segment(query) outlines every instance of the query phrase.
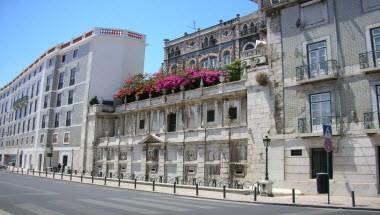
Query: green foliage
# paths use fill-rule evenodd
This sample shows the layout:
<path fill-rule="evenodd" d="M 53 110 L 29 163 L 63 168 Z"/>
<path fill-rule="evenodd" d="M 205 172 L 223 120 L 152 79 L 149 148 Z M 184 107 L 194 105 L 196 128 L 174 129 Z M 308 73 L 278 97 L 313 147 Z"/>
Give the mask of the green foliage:
<path fill-rule="evenodd" d="M 91 106 L 94 105 L 99 104 L 99 102 L 97 96 L 93 97 L 89 102 L 89 103 Z"/>
<path fill-rule="evenodd" d="M 229 75 L 229 81 L 235 81 L 240 80 L 241 68 L 241 62 L 240 60 L 236 60 L 230 64 L 226 66 L 226 70 L 228 71 Z"/>

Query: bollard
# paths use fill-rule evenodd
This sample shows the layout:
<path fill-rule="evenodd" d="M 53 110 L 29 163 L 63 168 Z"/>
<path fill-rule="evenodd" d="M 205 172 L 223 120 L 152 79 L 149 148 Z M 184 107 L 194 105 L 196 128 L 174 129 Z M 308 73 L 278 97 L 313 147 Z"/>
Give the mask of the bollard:
<path fill-rule="evenodd" d="M 134 182 L 134 189 L 138 188 L 137 187 L 137 179 L 135 177 Z"/>
<path fill-rule="evenodd" d="M 83 173 L 81 173 L 81 183 L 83 183 Z"/>
<path fill-rule="evenodd" d="M 45 172 L 45 177 L 47 178 L 48 173 L 47 172 L 47 168 Z"/>
<path fill-rule="evenodd" d="M 72 181 L 72 171 L 70 171 L 70 181 Z"/>
<path fill-rule="evenodd" d="M 257 201 L 257 187 L 254 187 L 254 201 Z"/>
<path fill-rule="evenodd" d="M 292 188 L 292 203 L 295 204 L 295 190 L 296 189 Z"/>
<path fill-rule="evenodd" d="M 53 172 L 53 179 L 55 179 L 55 172 Z"/>
<path fill-rule="evenodd" d="M 63 180 L 63 170 L 61 173 L 61 180 Z"/>
<path fill-rule="evenodd" d="M 105 176 L 104 179 L 104 185 L 108 184 L 107 183 L 107 176 Z"/>
<path fill-rule="evenodd" d="M 39 169 L 39 176 L 40 178 L 41 171 Z"/>
<path fill-rule="evenodd" d="M 226 196 L 226 185 L 223 185 L 223 197 L 225 200 Z"/>
<path fill-rule="evenodd" d="M 21 170 L 22 176 L 23 174 L 23 167 Z"/>
<path fill-rule="evenodd" d="M 27 173 L 25 174 L 29 175 L 29 169 L 27 169 Z"/>
<path fill-rule="evenodd" d="M 119 176 L 118 178 L 118 184 L 119 188 L 120 186 L 121 181 L 119 180 L 121 180 Z"/>
<path fill-rule="evenodd" d="M 94 175 L 93 174 L 91 175 L 92 179 L 92 185 L 94 182 Z"/>
<path fill-rule="evenodd" d="M 198 187 L 198 183 L 196 183 L 196 196 L 198 196 L 199 192 Z"/>
<path fill-rule="evenodd" d="M 352 199 L 352 207 L 355 207 L 356 206 L 355 199 L 355 192 L 353 191 L 351 191 Z"/>
<path fill-rule="evenodd" d="M 153 180 L 152 187 L 153 185 L 152 190 L 153 191 L 155 191 L 155 180 Z"/>
<path fill-rule="evenodd" d="M 16 172 L 18 175 L 19 169 L 18 167 Z"/>
<path fill-rule="evenodd" d="M 34 176 L 35 170 L 33 168 L 32 171 L 33 176 Z"/>
<path fill-rule="evenodd" d="M 173 192 L 175 195 L 176 191 L 176 182 L 174 182 L 173 188 Z"/>

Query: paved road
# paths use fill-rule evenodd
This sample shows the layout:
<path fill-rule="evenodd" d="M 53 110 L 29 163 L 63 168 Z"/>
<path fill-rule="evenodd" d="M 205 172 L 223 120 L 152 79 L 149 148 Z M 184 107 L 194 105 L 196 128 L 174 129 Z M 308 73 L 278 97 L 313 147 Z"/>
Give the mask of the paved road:
<path fill-rule="evenodd" d="M 88 214 L 95 215 L 116 215 L 120 214 L 153 215 L 169 215 L 173 214 L 194 215 L 212 214 L 225 215 L 238 215 L 242 214 L 257 215 L 345 215 L 350 215 L 379 214 L 374 212 L 342 210 L 320 209 L 297 207 L 278 206 L 254 204 L 248 204 L 189 198 L 154 193 L 134 191 L 90 185 L 53 180 L 28 176 L 17 175 L 0 171 L 0 215 L 31 215 L 35 214 L 40 215 L 61 215 L 65 214 L 76 215 Z"/>

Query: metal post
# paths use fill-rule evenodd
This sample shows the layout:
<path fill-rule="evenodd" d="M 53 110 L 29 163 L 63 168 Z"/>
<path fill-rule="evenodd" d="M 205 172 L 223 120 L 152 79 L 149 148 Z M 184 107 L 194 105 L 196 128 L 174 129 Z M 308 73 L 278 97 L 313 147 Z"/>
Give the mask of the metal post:
<path fill-rule="evenodd" d="M 355 207 L 356 206 L 355 199 L 355 192 L 353 191 L 351 191 L 352 199 L 352 207 Z"/>
<path fill-rule="evenodd" d="M 266 154 L 266 165 L 265 180 L 268 181 L 269 180 L 268 173 L 268 147 L 267 145 L 265 150 Z"/>
<path fill-rule="evenodd" d="M 40 178 L 41 171 L 40 169 L 39 172 L 39 176 Z"/>
<path fill-rule="evenodd" d="M 19 171 L 19 167 L 17 167 L 17 173 L 16 171 L 17 175 Z"/>
<path fill-rule="evenodd" d="M 223 197 L 225 200 L 226 196 L 226 185 L 223 185 Z"/>
<path fill-rule="evenodd" d="M 45 171 L 45 177 L 47 177 L 48 173 L 47 172 L 47 168 Z"/>
<path fill-rule="evenodd" d="M 104 185 L 108 184 L 107 183 L 107 176 L 105 176 L 104 179 Z"/>
<path fill-rule="evenodd" d="M 71 169 L 70 174 L 70 181 L 72 181 L 72 173 L 73 171 Z"/>
<path fill-rule="evenodd" d="M 138 188 L 137 187 L 137 179 L 135 177 L 134 182 L 134 189 Z"/>
<path fill-rule="evenodd" d="M 63 180 L 63 169 L 61 172 L 61 180 Z"/>
<path fill-rule="evenodd" d="M 254 201 L 257 201 L 257 187 L 254 187 Z"/>
<path fill-rule="evenodd" d="M 173 192 L 175 195 L 176 191 L 176 182 L 174 182 L 173 187 Z"/>
<path fill-rule="evenodd" d="M 35 170 L 33 169 L 32 168 L 33 177 L 34 175 Z"/>
<path fill-rule="evenodd" d="M 296 189 L 292 188 L 292 203 L 295 204 L 295 190 Z"/>
<path fill-rule="evenodd" d="M 153 185 L 152 190 L 153 191 L 155 191 L 155 180 L 153 180 L 152 187 Z"/>
<path fill-rule="evenodd" d="M 83 183 L 83 173 L 81 173 L 81 183 Z"/>
<path fill-rule="evenodd" d="M 330 178 L 329 167 L 329 161 L 330 163 L 329 158 L 329 152 L 326 152 L 327 158 L 327 167 L 328 181 L 328 189 L 327 187 L 328 191 L 328 204 L 330 204 L 330 181 L 329 183 Z"/>
<path fill-rule="evenodd" d="M 23 168 L 21 168 L 21 172 L 23 176 Z"/>
<path fill-rule="evenodd" d="M 198 183 L 196 183 L 196 195 L 197 197 L 199 193 L 198 188 Z"/>
<path fill-rule="evenodd" d="M 53 179 L 55 179 L 55 172 L 53 172 Z"/>
<path fill-rule="evenodd" d="M 25 174 L 29 175 L 29 169 L 27 169 L 27 173 Z"/>
<path fill-rule="evenodd" d="M 119 175 L 118 180 L 118 185 L 120 188 L 121 179 Z"/>
<path fill-rule="evenodd" d="M 94 174 L 91 175 L 92 179 L 92 185 L 94 182 Z"/>

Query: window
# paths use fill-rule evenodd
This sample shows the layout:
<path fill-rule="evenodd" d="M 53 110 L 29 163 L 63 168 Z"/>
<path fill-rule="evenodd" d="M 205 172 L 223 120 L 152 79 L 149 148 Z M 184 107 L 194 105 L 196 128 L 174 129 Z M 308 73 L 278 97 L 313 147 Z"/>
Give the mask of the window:
<path fill-rule="evenodd" d="M 237 107 L 229 107 L 229 112 L 228 113 L 229 119 L 234 120 L 232 119 L 237 119 Z"/>
<path fill-rule="evenodd" d="M 327 52 L 326 41 L 322 41 L 320 42 L 309 44 L 307 46 L 308 55 L 309 71 L 309 77 L 312 78 L 317 77 L 321 75 L 326 75 L 328 71 L 327 68 Z"/>
<path fill-rule="evenodd" d="M 255 48 L 255 45 L 252 43 L 247 43 L 246 45 L 245 43 L 243 50 L 245 51 L 250 50 Z"/>
<path fill-rule="evenodd" d="M 40 143 L 43 143 L 44 141 L 44 134 L 41 134 L 40 137 Z"/>
<path fill-rule="evenodd" d="M 318 132 L 322 131 L 323 127 L 324 124 L 329 125 L 331 125 L 332 118 L 331 115 L 331 102 L 330 93 L 319 93 L 321 94 L 316 94 L 310 95 L 311 120 L 312 130 Z"/>
<path fill-rule="evenodd" d="M 196 65 L 196 64 L 195 60 L 191 60 L 189 64 L 189 67 L 192 69 L 194 69 Z"/>
<path fill-rule="evenodd" d="M 324 2 L 318 2 L 314 3 L 306 3 L 301 5 L 301 22 L 303 27 L 324 23 L 328 21 L 327 6 L 328 5 Z"/>
<path fill-rule="evenodd" d="M 78 55 L 78 49 L 75 49 L 73 52 L 73 58 L 76 58 Z"/>
<path fill-rule="evenodd" d="M 144 129 L 145 125 L 145 120 L 143 119 L 139 121 L 139 129 Z"/>
<path fill-rule="evenodd" d="M 60 107 L 61 105 L 61 101 L 62 95 L 60 92 L 58 95 L 57 93 L 57 98 L 56 107 Z"/>
<path fill-rule="evenodd" d="M 60 73 L 59 76 L 58 89 L 62 89 L 64 84 L 64 73 Z"/>
<path fill-rule="evenodd" d="M 68 94 L 68 99 L 67 103 L 69 104 L 73 104 L 74 90 L 70 90 Z"/>
<path fill-rule="evenodd" d="M 47 108 L 48 104 L 48 96 L 47 94 L 44 98 L 44 108 Z"/>
<path fill-rule="evenodd" d="M 34 94 L 34 90 L 35 86 L 34 83 L 31 88 L 31 91 L 30 98 L 33 98 Z"/>
<path fill-rule="evenodd" d="M 66 114 L 66 126 L 71 126 L 71 122 L 72 112 L 70 111 L 69 110 Z"/>
<path fill-rule="evenodd" d="M 70 72 L 70 81 L 69 85 L 71 86 L 75 84 L 76 74 L 76 68 L 72 68 Z"/>
<path fill-rule="evenodd" d="M 376 67 L 380 65 L 380 27 L 373 29 L 371 29 L 371 33 L 372 45 L 373 46 L 372 48 L 374 52 L 373 51 L 374 62 L 374 66 Z"/>
<path fill-rule="evenodd" d="M 205 59 L 202 60 L 201 63 L 202 68 L 211 68 L 215 69 L 217 67 L 217 63 L 218 61 L 217 57 L 213 56 L 212 56 L 210 57 L 209 57 Z"/>
<path fill-rule="evenodd" d="M 36 112 L 37 111 L 38 101 L 39 100 L 35 100 L 34 105 L 34 112 Z"/>
<path fill-rule="evenodd" d="M 36 91 L 36 97 L 39 93 L 40 80 L 37 82 Z"/>
<path fill-rule="evenodd" d="M 223 54 L 223 64 L 225 65 L 229 65 L 231 63 L 231 59 L 230 52 L 229 51 L 225 51 Z"/>
<path fill-rule="evenodd" d="M 380 1 L 376 0 L 362 0 L 362 3 L 363 9 L 365 12 L 378 9 L 380 8 Z"/>
<path fill-rule="evenodd" d="M 55 128 L 59 127 L 60 113 L 56 113 L 55 116 L 55 125 L 54 123 L 55 127 Z"/>
<path fill-rule="evenodd" d="M 53 144 L 57 144 L 58 142 L 58 134 L 53 134 L 52 137 L 52 142 Z"/>
<path fill-rule="evenodd" d="M 32 120 L 32 130 L 36 129 L 35 128 L 35 123 L 36 119 L 35 116 Z"/>
<path fill-rule="evenodd" d="M 217 57 L 210 57 L 209 62 L 210 60 L 210 68 L 211 68 L 215 69 L 217 66 Z"/>
<path fill-rule="evenodd" d="M 215 110 L 208 110 L 207 113 L 207 122 L 214 122 L 215 120 Z"/>
<path fill-rule="evenodd" d="M 66 59 L 66 55 L 62 55 L 62 57 L 61 62 L 64 63 Z"/>
<path fill-rule="evenodd" d="M 46 126 L 46 115 L 43 115 L 42 117 L 41 128 L 45 128 Z"/>
<path fill-rule="evenodd" d="M 292 150 L 291 151 L 291 156 L 302 156 L 302 149 L 294 149 Z"/>
<path fill-rule="evenodd" d="M 52 66 L 53 62 L 53 59 L 51 57 L 48 62 L 48 65 L 49 67 Z"/>
<path fill-rule="evenodd" d="M 167 123 L 168 123 L 167 127 L 167 131 L 170 132 L 176 131 L 176 114 L 174 113 L 169 113 L 167 117 Z"/>
<path fill-rule="evenodd" d="M 314 148 L 310 150 L 312 150 L 311 159 L 311 170 L 312 168 L 311 174 L 311 178 L 316 178 L 317 173 L 327 173 L 327 152 L 323 149 L 325 148 Z M 331 180 L 333 177 L 333 160 L 332 152 L 330 152 L 328 153 L 329 157 L 329 174 Z"/>
<path fill-rule="evenodd" d="M 49 91 L 50 90 L 51 80 L 52 78 L 50 74 L 48 77 L 47 75 L 46 84 L 45 91 Z"/>
<path fill-rule="evenodd" d="M 205 59 L 201 61 L 201 64 L 202 68 L 208 68 L 208 59 Z"/>
<path fill-rule="evenodd" d="M 70 140 L 70 133 L 66 132 L 65 134 L 64 132 L 64 138 L 63 143 L 65 144 L 69 144 Z"/>

